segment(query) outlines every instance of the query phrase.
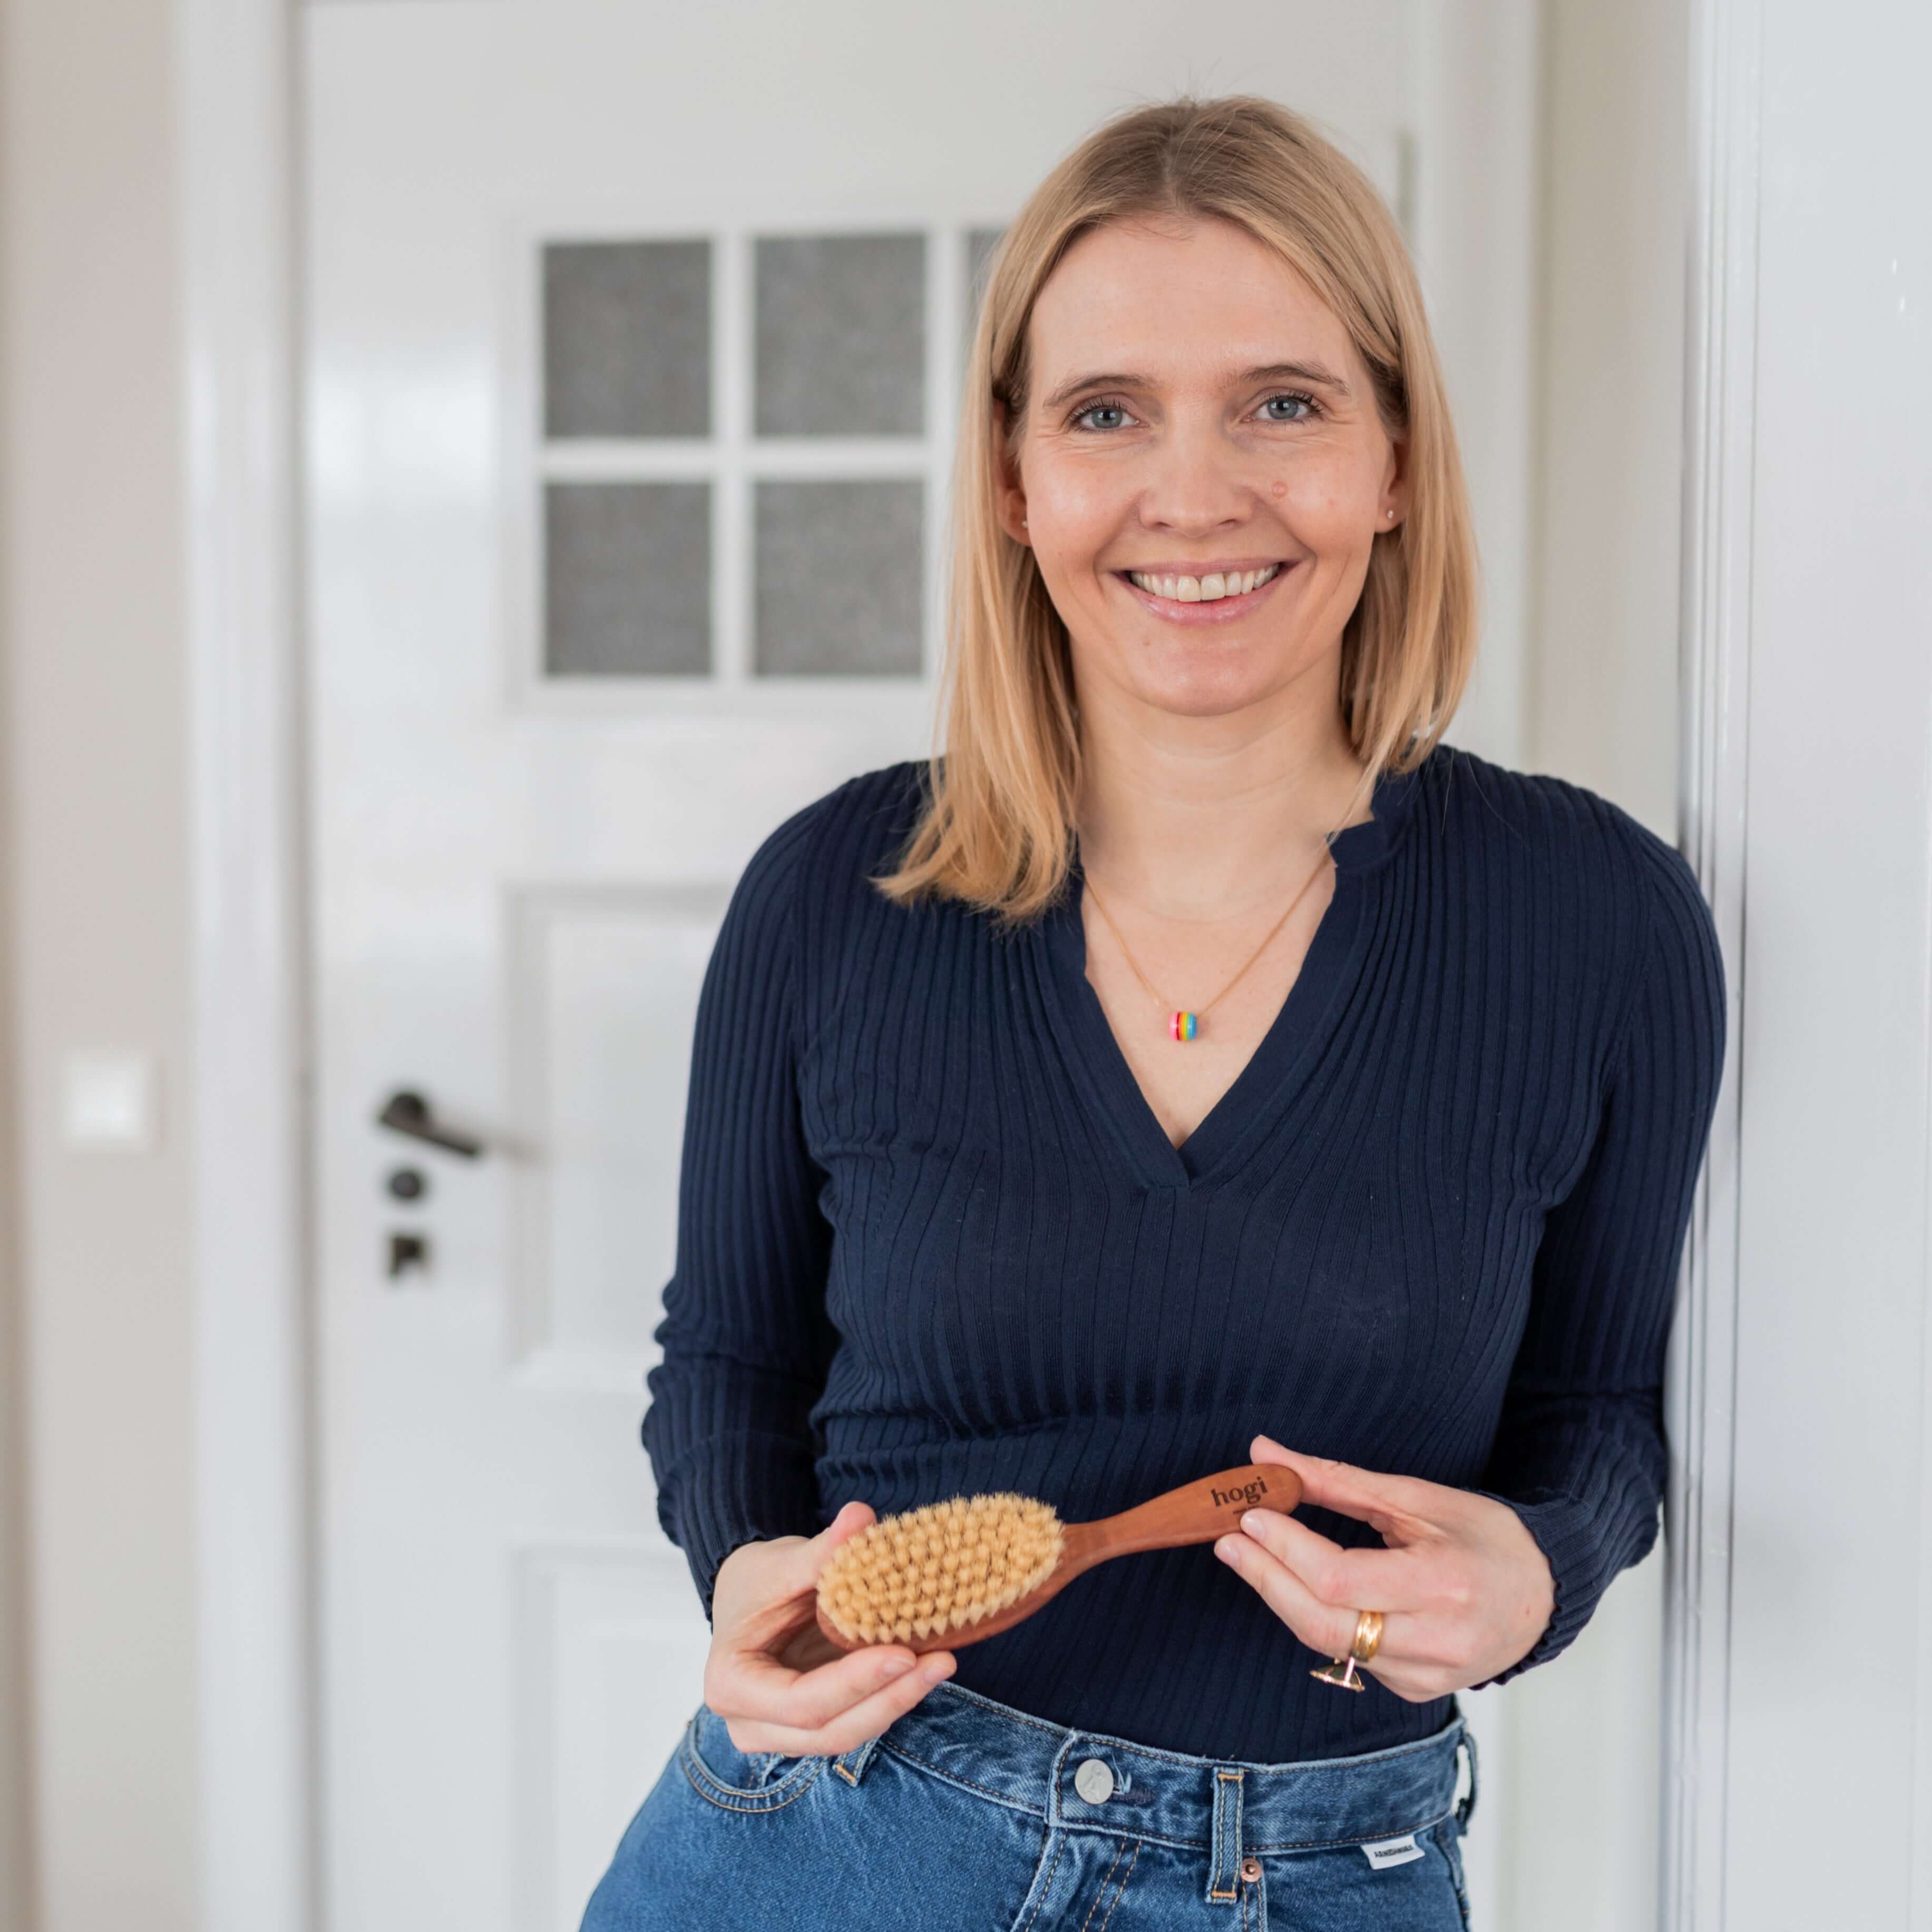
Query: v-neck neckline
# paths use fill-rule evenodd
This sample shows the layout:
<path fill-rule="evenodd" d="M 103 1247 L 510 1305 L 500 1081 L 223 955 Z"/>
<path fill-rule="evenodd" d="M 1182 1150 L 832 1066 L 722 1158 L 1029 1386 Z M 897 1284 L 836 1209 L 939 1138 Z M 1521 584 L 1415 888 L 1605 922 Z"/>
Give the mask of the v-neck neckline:
<path fill-rule="evenodd" d="M 1329 842 L 1336 868 L 1335 886 L 1293 984 L 1257 1046 L 1234 1080 L 1179 1148 L 1172 1144 L 1128 1063 L 1096 991 L 1086 976 L 1083 872 L 1076 854 L 1065 892 L 1040 922 L 1049 964 L 1044 977 L 1055 1009 L 1054 1018 L 1089 1106 L 1117 1139 L 1137 1175 L 1150 1187 L 1186 1190 L 1214 1178 L 1272 1127 L 1303 1084 L 1318 1048 L 1332 1029 L 1340 993 L 1354 979 L 1370 926 L 1370 881 L 1400 833 L 1420 768 L 1406 774 L 1381 776 L 1371 799 L 1372 818 L 1342 830 Z"/>

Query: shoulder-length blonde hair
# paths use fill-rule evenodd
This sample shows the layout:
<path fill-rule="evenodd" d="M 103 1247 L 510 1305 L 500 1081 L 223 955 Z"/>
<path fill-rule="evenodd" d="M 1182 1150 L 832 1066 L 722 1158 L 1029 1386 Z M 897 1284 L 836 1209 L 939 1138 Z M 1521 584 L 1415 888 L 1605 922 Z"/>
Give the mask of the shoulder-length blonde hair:
<path fill-rule="evenodd" d="M 1361 596 L 1343 632 L 1340 682 L 1345 723 L 1364 772 L 1345 822 L 1370 795 L 1382 772 L 1412 770 L 1436 744 L 1460 698 L 1474 656 L 1477 568 L 1468 502 L 1444 386 L 1416 276 L 1396 224 L 1370 182 L 1306 122 L 1274 102 L 1240 97 L 1177 100 L 1126 112 L 1100 128 L 1054 169 L 1006 234 L 992 265 L 969 357 L 956 472 L 948 634 L 942 706 L 946 749 L 931 760 L 923 814 L 894 870 L 875 883 L 897 903 L 934 895 L 968 902 L 1012 924 L 1034 919 L 1060 896 L 1072 859 L 1081 752 L 1068 639 L 1029 548 L 1008 538 L 998 520 L 1002 411 L 1010 461 L 1022 432 L 1029 395 L 1029 323 L 1039 292 L 1076 239 L 1100 226 L 1142 217 L 1222 220 L 1244 229 L 1301 274 L 1342 322 L 1371 376 L 1384 429 L 1406 438 L 1410 507 L 1398 528 L 1376 535 Z"/>

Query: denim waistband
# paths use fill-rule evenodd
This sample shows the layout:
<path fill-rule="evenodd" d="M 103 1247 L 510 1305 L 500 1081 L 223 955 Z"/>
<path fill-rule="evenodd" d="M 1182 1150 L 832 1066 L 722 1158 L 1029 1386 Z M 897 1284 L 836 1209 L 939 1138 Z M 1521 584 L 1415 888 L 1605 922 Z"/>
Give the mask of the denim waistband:
<path fill-rule="evenodd" d="M 1042 1819 L 1049 1828 L 1088 1828 L 1210 1851 L 1214 1867 L 1231 1874 L 1244 1855 L 1307 1851 L 1388 1840 L 1431 1827 L 1453 1814 L 1466 1826 L 1474 1802 L 1474 1746 L 1459 1714 L 1443 1730 L 1417 1742 L 1364 1755 L 1273 1764 L 1216 1760 L 1165 1751 L 1123 1739 L 1053 1724 L 952 1684 L 941 1684 L 878 1737 L 834 1760 L 834 1772 L 856 1785 L 876 1750 L 883 1750 L 956 1786 Z M 1460 1807 L 1456 1803 L 1459 1750 L 1471 1755 L 1471 1791 Z"/>

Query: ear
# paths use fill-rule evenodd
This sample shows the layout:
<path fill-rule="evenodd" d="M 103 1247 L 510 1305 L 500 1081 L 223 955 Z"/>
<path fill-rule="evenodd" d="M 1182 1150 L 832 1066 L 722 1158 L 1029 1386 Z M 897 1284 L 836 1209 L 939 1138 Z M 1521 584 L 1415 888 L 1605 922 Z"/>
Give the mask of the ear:
<path fill-rule="evenodd" d="M 1378 502 L 1378 530 L 1393 531 L 1406 520 L 1410 506 L 1408 438 L 1402 436 L 1392 439 Z"/>
<path fill-rule="evenodd" d="M 1027 526 L 1028 508 L 1023 478 L 1010 458 L 1006 414 L 1004 404 L 995 403 L 992 428 L 997 474 L 995 489 L 997 518 L 1002 531 L 1016 544 L 1030 548 L 1031 540 Z"/>

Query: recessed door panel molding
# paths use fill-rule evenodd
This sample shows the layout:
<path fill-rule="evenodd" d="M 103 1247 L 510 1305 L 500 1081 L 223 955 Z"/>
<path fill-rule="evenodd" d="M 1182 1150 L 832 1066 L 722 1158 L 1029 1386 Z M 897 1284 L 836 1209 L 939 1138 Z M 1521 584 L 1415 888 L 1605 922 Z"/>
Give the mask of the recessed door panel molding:
<path fill-rule="evenodd" d="M 520 1675 L 516 1702 L 514 1810 L 530 1826 L 522 1842 L 518 1886 L 521 1924 L 531 1928 L 574 1928 L 625 1826 L 674 1749 L 699 1698 L 710 1634 L 682 1554 L 660 1540 L 534 1545 L 514 1552 L 510 1568 Z"/>
<path fill-rule="evenodd" d="M 652 1338 L 674 1262 L 682 1120 L 698 990 L 729 892 L 729 882 L 657 888 L 518 887 L 508 894 L 506 1018 L 512 1114 L 520 1140 L 533 1151 L 515 1178 L 514 1276 L 509 1289 L 509 1346 L 520 1382 L 556 1388 L 593 1388 L 639 1394 L 658 1351 Z"/>

